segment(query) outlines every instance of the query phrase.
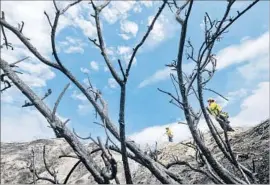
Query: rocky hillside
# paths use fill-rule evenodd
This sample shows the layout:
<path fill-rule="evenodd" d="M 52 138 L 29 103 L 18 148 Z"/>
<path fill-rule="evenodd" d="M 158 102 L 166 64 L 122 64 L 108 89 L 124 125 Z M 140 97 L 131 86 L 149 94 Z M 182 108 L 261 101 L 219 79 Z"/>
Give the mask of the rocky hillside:
<path fill-rule="evenodd" d="M 47 162 L 58 171 L 57 177 L 62 184 L 66 176 L 77 161 L 77 159 L 69 158 L 59 158 L 63 153 L 67 154 L 74 155 L 70 147 L 61 139 L 53 139 L 51 140 L 38 140 L 26 143 L 1 143 L 1 183 L 30 183 L 33 179 L 32 174 L 27 167 L 31 159 L 31 149 L 34 149 L 36 154 L 36 162 L 37 172 L 43 177 L 47 177 L 49 176 L 45 169 L 43 162 L 42 153 L 43 146 L 46 144 Z M 259 183 L 264 184 L 269 184 L 269 120 L 268 120 L 248 130 L 238 129 L 235 132 L 228 134 L 232 144 L 233 150 L 239 154 L 238 159 L 243 164 L 249 168 L 251 168 L 253 159 L 256 167 L 255 169 L 258 174 Z M 162 163 L 167 164 L 172 160 L 172 156 L 177 156 L 182 160 L 186 160 L 192 165 L 196 166 L 197 165 L 192 158 L 193 150 L 179 143 L 168 144 L 164 147 L 159 148 L 160 152 L 158 158 Z M 171 168 L 171 171 L 178 173 L 185 183 L 200 183 L 204 184 L 208 183 L 212 183 L 208 178 L 199 173 L 194 172 L 184 166 L 176 166 Z M 159 183 L 149 172 L 149 171 L 131 160 L 131 166 L 134 183 L 141 183 L 146 184 L 151 183 Z M 68 183 L 72 184 L 77 183 L 94 183 L 93 179 L 81 163 L 79 165 L 69 179 Z M 215 156 L 220 161 L 229 169 L 232 167 L 229 164 L 224 158 L 213 141 L 209 134 L 205 134 L 205 140 L 207 144 L 211 149 Z M 119 164 L 119 170 L 118 177 L 121 183 L 124 183 L 122 166 L 121 161 L 121 156 L 116 153 L 112 153 Z M 100 152 L 92 155 L 95 160 L 100 162 L 101 166 L 103 164 L 100 157 Z M 92 144 L 86 146 L 90 152 L 96 147 Z M 39 181 L 39 183 L 49 183 L 46 181 Z"/>

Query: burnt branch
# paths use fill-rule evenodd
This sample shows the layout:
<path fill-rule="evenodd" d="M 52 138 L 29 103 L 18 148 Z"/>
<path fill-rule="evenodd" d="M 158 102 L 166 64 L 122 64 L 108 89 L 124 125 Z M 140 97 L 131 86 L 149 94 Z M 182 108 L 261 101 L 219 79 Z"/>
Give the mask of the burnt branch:
<path fill-rule="evenodd" d="M 172 100 L 174 100 L 180 105 L 178 106 L 183 106 L 183 103 L 179 101 L 181 100 L 178 99 L 173 95 L 169 92 L 162 90 L 159 88 L 158 89 L 159 91 L 163 93 L 168 95 L 174 99 Z"/>
<path fill-rule="evenodd" d="M 48 96 L 52 94 L 52 90 L 50 89 L 48 89 L 44 96 L 42 96 L 44 97 L 40 99 L 43 100 L 47 98 Z M 21 106 L 24 107 L 34 106 L 34 103 L 25 101 L 25 104 Z"/>
<path fill-rule="evenodd" d="M 4 39 L 3 37 L 4 43 L 4 44 L 6 47 L 7 50 L 10 45 L 8 42 L 5 32 L 4 28 L 1 24 L 1 28 L 2 32 Z M 3 11 L 2 12 L 1 19 L 5 20 L 5 15 Z M 13 48 L 12 49 L 13 51 Z"/>
<path fill-rule="evenodd" d="M 1 74 L 0 77 L 1 82 L 3 82 L 5 86 L 2 90 L 1 88 L 1 93 L 10 88 L 11 86 L 11 82 L 10 82 L 7 80 L 5 80 L 5 76 L 7 76 L 7 74 L 3 73 L 5 74 Z"/>
<path fill-rule="evenodd" d="M 97 146 L 98 144 L 91 136 L 91 135 L 90 133 L 88 137 L 82 137 L 80 136 L 76 133 L 74 127 L 73 130 L 74 135 L 80 139 L 85 140 L 89 140 L 89 139 L 93 141 Z"/>
<path fill-rule="evenodd" d="M 49 16 L 45 10 L 44 13 L 47 18 L 49 24 L 51 28 L 53 28 L 52 24 L 50 20 Z"/>
<path fill-rule="evenodd" d="M 53 169 L 53 171 L 51 171 L 49 166 L 48 165 L 47 161 L 46 160 L 46 147 L 44 144 L 43 149 L 43 161 L 46 171 L 53 177 L 55 184 L 58 184 L 57 175 L 56 176 L 57 172 Z"/>
<path fill-rule="evenodd" d="M 67 184 L 68 181 L 70 177 L 77 167 L 82 161 L 80 160 L 79 159 L 71 169 L 67 176 L 66 177 L 63 183 L 63 184 Z"/>
<path fill-rule="evenodd" d="M 125 82 L 126 80 L 126 76 L 121 63 L 120 59 L 118 59 L 118 63 L 123 77 L 124 79 Z"/>
<path fill-rule="evenodd" d="M 149 35 L 154 26 L 154 25 L 156 21 L 160 15 L 163 9 L 164 9 L 167 2 L 167 0 L 164 0 L 163 3 L 159 9 L 157 13 L 153 19 L 146 33 L 143 37 L 141 41 L 139 43 L 134 49 L 128 64 L 128 66 L 126 70 L 126 71 L 125 75 L 127 79 L 128 78 L 130 70 L 136 54 L 140 47 L 142 46 Z"/>
<path fill-rule="evenodd" d="M 31 52 L 33 54 L 41 61 L 49 66 L 53 67 L 57 69 L 60 69 L 59 65 L 52 62 L 48 60 L 40 54 L 34 46 L 30 43 L 28 38 L 23 35 L 18 29 L 11 25 L 3 19 L 0 19 L 0 25 L 6 28 L 14 33 L 24 44 Z"/>
<path fill-rule="evenodd" d="M 81 2 L 83 0 L 78 0 L 70 4 L 65 8 L 61 11 L 61 14 L 64 14 L 68 9 L 77 4 Z"/>
<path fill-rule="evenodd" d="M 79 159 L 78 156 L 74 155 L 69 155 L 63 154 L 65 155 L 61 155 L 57 158 L 72 158 Z"/>
<path fill-rule="evenodd" d="M 226 97 L 215 91 L 211 89 L 207 88 L 203 88 L 203 90 L 211 91 L 212 92 L 218 95 L 224 99 L 228 101 L 229 101 Z"/>
<path fill-rule="evenodd" d="M 35 160 L 35 153 L 33 149 L 31 151 L 32 155 L 32 159 L 29 167 L 28 167 L 30 171 L 33 175 L 33 181 L 32 183 L 36 184 L 36 182 L 40 180 L 47 181 L 53 184 L 57 184 L 58 182 L 53 179 L 52 179 L 45 177 L 41 177 L 38 173 L 36 169 Z"/>
<path fill-rule="evenodd" d="M 196 172 L 200 173 L 206 176 L 214 182 L 217 182 L 216 179 L 213 178 L 209 173 L 204 170 L 202 170 L 198 168 L 196 168 L 190 165 L 188 162 L 179 160 L 178 157 L 174 156 L 173 155 L 174 161 L 166 165 L 166 169 L 167 167 L 168 169 L 172 167 L 173 166 L 178 165 L 182 165 L 186 166 L 192 170 Z"/>
<path fill-rule="evenodd" d="M 59 10 L 56 3 L 56 0 L 53 0 L 53 3 L 56 11 L 59 12 Z"/>
<path fill-rule="evenodd" d="M 55 120 L 55 115 L 59 104 L 66 91 L 70 85 L 70 83 L 68 83 L 64 88 L 62 92 L 60 94 L 57 100 L 53 109 L 52 116 L 52 120 Z"/>
<path fill-rule="evenodd" d="M 17 61 L 10 64 L 10 67 L 18 67 L 15 65 L 30 58 L 29 56 L 24 58 L 23 58 Z"/>
<path fill-rule="evenodd" d="M 56 115 L 55 120 L 52 120 L 52 111 L 47 106 L 21 79 L 17 76 L 15 72 L 13 72 L 7 62 L 2 59 L 1 58 L 1 63 L 0 67 L 8 76 L 12 81 L 26 96 L 34 105 L 48 121 L 48 122 L 52 128 L 54 130 L 67 141 L 74 151 L 82 161 L 87 170 L 92 174 L 96 182 L 100 183 L 104 183 L 104 178 L 100 175 L 101 171 L 101 169 L 97 166 L 92 157 L 89 156 L 84 146 L 83 145 L 77 138 L 67 127 L 63 127 L 63 123 Z"/>
<path fill-rule="evenodd" d="M 91 1 L 91 3 L 93 8 L 95 12 L 94 18 L 96 23 L 96 27 L 98 38 L 98 44 L 96 44 L 95 43 L 97 41 L 93 41 L 90 39 L 88 39 L 92 42 L 97 46 L 99 45 L 99 48 L 104 59 L 106 64 L 108 67 L 112 75 L 119 85 L 123 82 L 122 81 L 118 75 L 113 67 L 113 66 L 108 56 L 107 51 L 105 47 L 105 43 L 104 41 L 102 32 L 100 22 L 100 13 L 102 9 L 106 7 L 109 3 L 110 1 L 107 2 L 107 3 L 100 7 L 97 7 L 92 0 Z"/>
<path fill-rule="evenodd" d="M 180 17 L 180 13 L 181 13 L 184 8 L 185 10 L 185 8 L 190 2 L 190 0 L 186 0 L 186 1 L 182 6 L 178 8 L 176 13 L 175 16 L 177 21 L 183 26 L 185 23 L 185 21 Z M 177 7 L 176 3 L 174 0 L 176 7 Z M 187 13 L 186 16 L 187 17 L 188 17 Z"/>
<path fill-rule="evenodd" d="M 102 175 L 109 183 L 109 180 L 111 180 L 115 178 L 117 174 L 117 163 L 115 159 L 113 158 L 111 153 L 105 149 L 105 147 L 102 142 L 99 136 L 98 138 L 98 142 L 101 149 L 102 150 L 102 154 L 104 162 L 106 167 L 104 168 L 107 168 L 102 170 Z"/>
<path fill-rule="evenodd" d="M 170 77 L 174 87 L 175 91 L 177 95 L 177 99 L 179 100 L 180 98 L 177 88 L 175 82 L 178 83 L 174 75 L 172 74 L 170 74 Z"/>
<path fill-rule="evenodd" d="M 102 47 L 97 43 L 97 39 L 92 39 L 88 37 L 89 40 L 95 45 L 99 48 Z"/>

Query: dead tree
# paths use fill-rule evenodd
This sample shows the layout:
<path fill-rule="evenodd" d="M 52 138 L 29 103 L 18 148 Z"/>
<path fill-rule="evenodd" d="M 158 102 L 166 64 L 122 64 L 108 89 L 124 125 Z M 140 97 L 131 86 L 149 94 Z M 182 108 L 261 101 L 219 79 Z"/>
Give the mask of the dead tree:
<path fill-rule="evenodd" d="M 227 1 L 227 7 L 221 20 L 212 20 L 207 12 L 204 17 L 204 40 L 199 49 L 196 56 L 194 48 L 190 39 L 186 39 L 188 23 L 193 4 L 193 0 L 187 0 L 185 4 L 181 7 L 177 6 L 176 1 L 170 2 L 171 11 L 174 7 L 177 11 L 176 14 L 176 18 L 182 27 L 180 37 L 177 59 L 172 63 L 166 66 L 170 67 L 177 72 L 177 77 L 173 76 L 172 81 L 176 91 L 176 95 L 159 89 L 162 92 L 168 95 L 173 99 L 170 102 L 183 110 L 185 115 L 186 120 L 196 145 L 205 163 L 207 163 L 208 168 L 216 182 L 250 184 L 250 181 L 255 182 L 255 174 L 237 161 L 230 145 L 226 128 L 224 130 L 224 141 L 215 127 L 205 108 L 203 92 L 209 90 L 224 98 L 221 94 L 206 87 L 207 83 L 211 80 L 216 70 L 217 61 L 212 51 L 216 42 L 219 42 L 232 24 L 256 4 L 260 0 L 255 0 L 248 5 L 244 10 L 236 12 L 236 15 L 232 16 L 231 9 L 232 5 L 236 2 L 232 0 Z M 223 153 L 227 160 L 239 171 L 241 175 L 234 174 L 228 171 L 211 153 L 211 152 L 200 137 L 198 125 L 201 115 L 203 115 L 214 139 L 219 148 Z M 184 51 L 185 47 L 189 50 L 186 52 L 187 60 L 195 63 L 195 67 L 193 71 L 189 76 L 183 71 Z M 191 94 L 195 95 L 200 105 L 200 110 L 196 114 L 190 103 L 189 98 Z M 184 9 L 185 10 L 184 17 L 180 14 Z M 205 74 L 208 77 L 204 78 Z"/>
<path fill-rule="evenodd" d="M 70 71 L 65 67 L 56 50 L 55 35 L 59 19 L 63 13 L 73 6 L 80 2 L 80 0 L 72 3 L 62 10 L 58 10 L 57 1 L 53 1 L 56 12 L 53 23 L 45 11 L 45 14 L 51 27 L 51 44 L 54 58 L 56 62 L 53 62 L 47 59 L 35 48 L 27 37 L 25 37 L 22 31 L 23 25 L 19 28 L 13 26 L 3 17 L 1 17 L 0 22 L 1 27 L 10 31 L 15 34 L 34 56 L 43 63 L 53 68 L 58 70 L 77 87 L 93 106 L 101 119 L 105 128 L 121 143 L 121 151 L 123 163 L 125 171 L 126 183 L 132 183 L 132 181 L 128 164 L 128 157 L 133 156 L 135 161 L 140 161 L 142 165 L 149 169 L 156 178 L 163 183 L 181 183 L 182 181 L 180 177 L 169 170 L 149 156 L 144 154 L 137 145 L 125 137 L 125 108 L 126 86 L 133 62 L 138 51 L 145 41 L 153 28 L 156 21 L 166 5 L 168 1 L 164 1 L 159 9 L 140 42 L 135 46 L 132 54 L 125 71 L 119 61 L 119 66 L 121 70 L 122 78 L 113 67 L 107 54 L 100 24 L 100 20 L 99 18 L 101 11 L 110 3 L 108 2 L 98 7 L 92 0 L 91 3 L 95 15 L 91 15 L 95 18 L 98 36 L 98 40 L 89 38 L 95 45 L 99 47 L 106 64 L 114 78 L 121 88 L 119 119 L 119 130 L 111 120 L 109 116 L 106 104 L 100 93 L 98 93 L 96 89 L 84 87 Z M 60 100 L 56 104 L 52 112 L 49 107 L 38 96 L 11 70 L 11 66 L 3 59 L 1 59 L 1 68 L 7 76 L 14 84 L 29 100 L 48 121 L 50 126 L 59 137 L 63 137 L 72 148 L 80 160 L 98 183 L 108 183 L 107 175 L 105 173 L 88 154 L 85 148 L 79 140 L 77 136 L 68 129 L 65 125 L 68 120 L 64 122 L 57 117 L 55 113 Z M 127 151 L 127 147 L 132 152 L 131 156 Z M 95 101 L 97 96 L 98 96 L 99 101 Z M 61 95 L 57 98 L 61 100 Z"/>
<path fill-rule="evenodd" d="M 197 61 L 197 68 L 191 76 L 184 79 L 184 74 L 182 68 L 182 61 L 187 29 L 188 18 L 192 8 L 193 0 L 188 0 L 183 6 L 179 7 L 175 1 L 171 2 L 164 0 L 142 39 L 134 48 L 126 69 L 123 68 L 120 60 L 118 60 L 119 67 L 121 71 L 120 76 L 116 71 L 111 62 L 107 52 L 102 33 L 100 19 L 101 11 L 111 2 L 109 1 L 102 5 L 98 6 L 91 0 L 91 5 L 94 11 L 92 16 L 95 20 L 98 38 L 88 38 L 92 43 L 99 48 L 106 64 L 111 74 L 120 87 L 120 91 L 119 130 L 108 115 L 108 109 L 107 104 L 98 90 L 89 83 L 90 87 L 83 86 L 73 74 L 65 67 L 56 50 L 55 35 L 59 19 L 67 10 L 81 1 L 79 0 L 70 4 L 62 10 L 59 9 L 56 1 L 53 1 L 56 12 L 53 22 L 45 11 L 45 15 L 51 28 L 51 44 L 54 58 L 56 62 L 51 61 L 47 59 L 35 48 L 27 37 L 22 33 L 24 23 L 18 28 L 9 23 L 2 14 L 0 21 L 1 29 L 6 29 L 10 31 L 19 38 L 19 39 L 38 60 L 44 64 L 56 69 L 60 72 L 75 85 L 93 106 L 102 121 L 101 125 L 117 139 L 121 144 L 121 149 L 114 145 L 110 147 L 107 145 L 103 146 L 100 142 L 96 142 L 100 147 L 105 165 L 108 169 L 103 169 L 94 161 L 78 138 L 81 138 L 75 132 L 71 132 L 66 126 L 67 121 L 61 121 L 56 115 L 57 108 L 66 88 L 65 87 L 55 104 L 53 111 L 43 102 L 42 98 L 38 97 L 19 77 L 12 69 L 12 65 L 8 64 L 5 60 L 1 58 L 1 69 L 4 73 L 11 81 L 29 100 L 47 120 L 50 126 L 59 137 L 63 137 L 73 150 L 81 162 L 91 174 L 97 183 L 109 183 L 114 178 L 116 179 L 117 170 L 115 167 L 115 162 L 110 154 L 108 148 L 121 153 L 125 173 L 126 183 L 133 183 L 128 163 L 129 158 L 141 164 L 149 170 L 161 183 L 182 183 L 182 179 L 178 175 L 171 172 L 166 165 L 162 164 L 140 150 L 135 143 L 130 141 L 125 135 L 125 114 L 126 86 L 133 62 L 138 51 L 145 41 L 153 28 L 156 21 L 166 5 L 174 6 L 177 8 L 176 19 L 182 26 L 179 50 L 177 60 L 171 65 L 177 72 L 177 77 L 173 76 L 175 87 L 180 89 L 180 94 L 177 99 L 175 97 L 173 103 L 184 110 L 187 122 L 195 142 L 204 162 L 208 164 L 210 177 L 214 182 L 237 183 L 243 183 L 247 182 L 240 179 L 226 170 L 212 155 L 201 139 L 197 129 L 197 125 L 202 114 L 206 117 L 208 125 L 213 135 L 216 135 L 210 119 L 205 110 L 203 103 L 202 90 L 213 75 L 212 74 L 208 80 L 200 81 L 202 74 L 206 68 L 205 66 L 213 61 L 212 49 L 216 40 L 220 39 L 221 34 L 237 19 L 255 4 L 256 1 L 243 11 L 238 13 L 238 15 L 228 21 L 227 16 L 234 1 L 229 1 L 227 9 L 223 19 L 211 26 L 217 30 L 214 32 L 207 32 L 205 41 L 200 50 Z M 189 103 L 188 96 L 191 90 L 201 101 L 201 111 L 196 114 Z M 230 161 L 251 177 L 253 173 L 235 161 L 229 152 L 222 150 Z M 193 85 L 197 78 L 200 86 L 196 91 Z M 184 20 L 180 16 L 181 11 L 187 9 Z M 7 40 L 5 35 L 5 45 L 7 49 L 12 46 Z M 219 141 L 221 150 L 225 148 Z M 215 137 L 216 142 L 221 138 Z M 112 171 L 108 171 L 109 167 Z M 170 96 L 174 97 L 171 93 Z"/>

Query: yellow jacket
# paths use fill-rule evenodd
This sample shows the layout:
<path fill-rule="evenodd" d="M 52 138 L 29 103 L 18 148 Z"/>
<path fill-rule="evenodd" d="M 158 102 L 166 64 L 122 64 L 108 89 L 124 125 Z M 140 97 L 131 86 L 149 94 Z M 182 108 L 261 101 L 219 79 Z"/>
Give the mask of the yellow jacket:
<path fill-rule="evenodd" d="M 213 102 L 209 105 L 211 106 L 208 106 L 209 110 L 211 115 L 218 116 L 221 112 L 222 110 L 221 105 L 220 107 L 217 103 Z"/>
<path fill-rule="evenodd" d="M 166 129 L 166 134 L 171 137 L 173 136 L 173 134 L 171 130 L 169 128 L 167 131 Z"/>

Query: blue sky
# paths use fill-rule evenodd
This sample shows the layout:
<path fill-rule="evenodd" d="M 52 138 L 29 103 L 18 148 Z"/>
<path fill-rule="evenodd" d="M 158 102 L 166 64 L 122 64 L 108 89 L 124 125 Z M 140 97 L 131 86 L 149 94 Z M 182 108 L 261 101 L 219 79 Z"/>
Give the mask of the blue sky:
<path fill-rule="evenodd" d="M 229 98 L 229 102 L 218 100 L 235 120 L 235 126 L 242 126 L 256 124 L 263 119 L 269 117 L 269 104 L 263 104 L 265 110 L 256 113 L 262 100 L 257 94 L 263 93 L 264 98 L 269 99 L 265 87 L 269 86 L 269 2 L 264 1 L 259 3 L 237 21 L 229 30 L 222 41 L 216 44 L 214 51 L 218 57 L 218 71 L 208 87 L 220 92 Z M 127 133 L 140 142 L 151 142 L 147 137 L 160 138 L 164 127 L 169 124 L 178 129 L 181 136 L 186 134 L 181 132 L 187 129 L 182 125 L 175 125 L 175 121 L 184 119 L 182 111 L 170 104 L 168 97 L 157 91 L 157 88 L 173 91 L 173 87 L 169 78 L 170 71 L 164 66 L 176 58 L 177 54 L 180 31 L 180 26 L 176 21 L 167 6 L 145 44 L 138 53 L 128 82 L 126 106 L 126 125 Z M 114 122 L 117 123 L 119 110 L 119 96 L 120 88 L 111 78 L 111 74 L 106 70 L 105 63 L 98 49 L 94 47 L 92 43 L 88 41 L 87 37 L 95 38 L 95 31 L 94 22 L 89 17 L 90 6 L 85 2 L 78 6 L 71 8 L 61 19 L 56 39 L 60 57 L 67 68 L 71 70 L 83 84 L 87 76 L 81 71 L 88 72 L 92 83 L 101 90 L 105 99 L 109 104 L 109 114 Z M 126 61 L 130 56 L 133 47 L 140 41 L 146 30 L 148 22 L 156 12 L 162 2 L 133 2 L 115 1 L 102 12 L 102 23 L 103 33 L 110 58 L 118 72 L 117 58 L 121 59 L 124 66 Z M 52 132 L 46 127 L 47 123 L 32 107 L 24 111 L 20 106 L 25 99 L 15 88 L 2 95 L 2 141 L 21 141 L 52 136 Z M 49 34 L 49 26 L 43 13 L 45 9 L 50 16 L 54 16 L 53 6 L 52 2 L 31 2 L 37 6 L 29 6 L 30 2 L 10 2 L 3 2 L 2 8 L 6 14 L 6 19 L 15 25 L 23 19 L 26 24 L 24 33 L 31 38 L 32 42 L 47 58 L 51 57 Z M 94 110 L 75 86 L 71 85 L 64 97 L 57 113 L 63 118 L 72 119 L 68 126 L 84 136 L 90 133 L 94 136 L 104 135 L 103 129 L 93 123 L 95 119 Z M 41 95 L 50 87 L 54 92 L 45 102 L 51 107 L 68 80 L 59 72 L 40 63 L 32 56 L 30 60 L 20 64 L 22 69 L 29 72 L 28 76 L 24 74 L 23 78 L 35 91 Z M 226 7 L 226 1 L 219 2 L 209 1 L 195 2 L 191 15 L 188 28 L 188 35 L 197 51 L 203 38 L 203 32 L 201 27 L 204 13 L 208 12 L 211 18 L 221 17 Z M 30 55 L 17 39 L 11 33 L 7 33 L 18 48 L 15 52 L 3 51 L 3 58 L 9 62 L 15 61 L 20 56 Z M 242 120 L 243 115 L 247 110 L 259 115 L 254 115 L 249 124 Z M 249 1 L 243 1 L 236 4 L 232 10 L 233 12 L 246 6 Z M 16 137 L 9 134 L 15 128 L 24 129 Z M 192 64 L 185 61 L 185 70 L 190 71 Z M 205 97 L 211 96 L 217 98 L 215 94 L 206 92 Z M 248 103 L 256 96 L 254 101 L 259 106 Z M 16 118 L 9 111 L 16 111 Z M 28 14 L 29 10 L 33 14 Z"/>

